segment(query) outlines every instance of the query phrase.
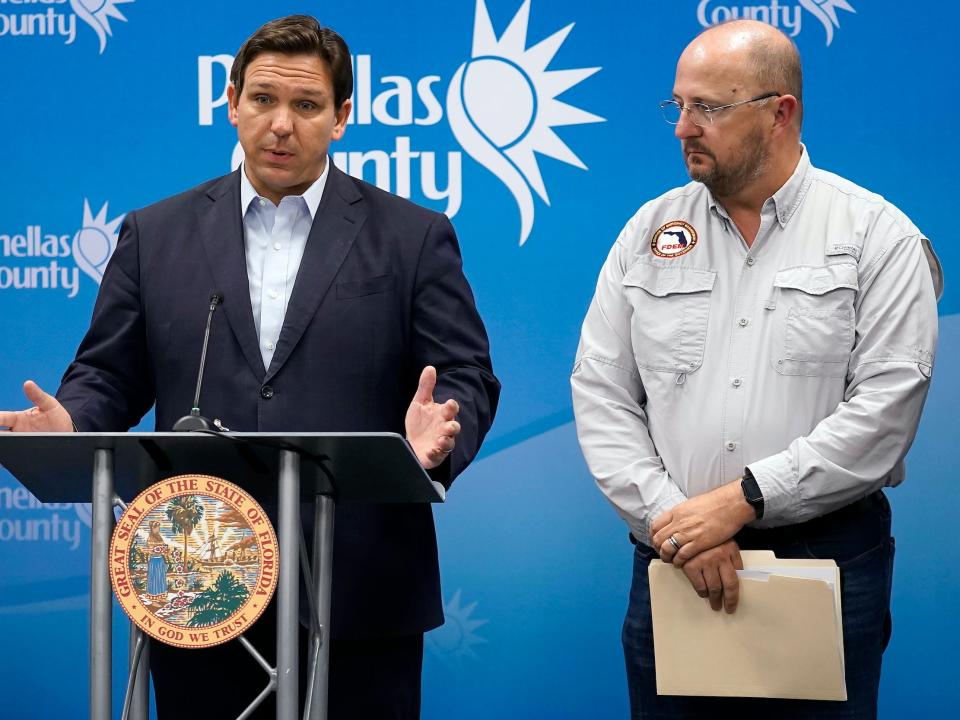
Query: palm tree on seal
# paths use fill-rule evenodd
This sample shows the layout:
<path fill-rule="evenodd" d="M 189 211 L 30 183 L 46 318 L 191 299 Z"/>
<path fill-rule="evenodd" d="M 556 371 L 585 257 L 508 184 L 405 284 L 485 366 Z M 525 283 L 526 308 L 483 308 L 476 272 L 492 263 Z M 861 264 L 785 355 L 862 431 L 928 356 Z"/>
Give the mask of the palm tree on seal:
<path fill-rule="evenodd" d="M 193 614 L 187 624 L 191 627 L 199 627 L 212 625 L 226 620 L 240 608 L 249 596 L 249 592 L 245 585 L 232 573 L 228 571 L 221 571 L 212 585 L 198 594 L 189 607 Z"/>
<path fill-rule="evenodd" d="M 183 533 L 184 539 L 183 568 L 185 573 L 188 567 L 187 542 L 195 527 L 203 518 L 203 506 L 196 496 L 188 495 L 175 498 L 169 501 L 166 510 L 166 516 L 171 522 L 174 533 Z"/>

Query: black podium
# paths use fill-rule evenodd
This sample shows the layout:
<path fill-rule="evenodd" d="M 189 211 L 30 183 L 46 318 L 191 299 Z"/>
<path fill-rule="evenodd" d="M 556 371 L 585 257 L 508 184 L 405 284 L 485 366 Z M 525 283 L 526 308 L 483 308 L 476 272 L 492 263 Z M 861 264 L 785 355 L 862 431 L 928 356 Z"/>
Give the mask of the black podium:
<path fill-rule="evenodd" d="M 314 720 L 326 717 L 334 507 L 337 502 L 428 503 L 444 501 L 444 488 L 430 479 L 403 438 L 391 433 L 48 433 L 24 434 L 0 433 L 0 463 L 41 502 L 92 502 L 90 669 L 90 720 L 112 720 L 111 683 L 112 596 L 108 567 L 108 553 L 114 522 L 113 508 L 129 501 L 149 485 L 177 474 L 210 474 L 229 480 L 257 497 L 275 496 L 278 508 L 277 534 L 281 559 L 277 589 L 277 665 L 272 668 L 247 640 L 239 638 L 268 675 L 268 684 L 240 718 L 248 714 L 275 690 L 278 720 L 294 720 L 298 713 L 298 564 L 289 559 L 298 557 L 307 582 L 311 621 L 310 664 L 305 716 Z M 131 623 L 129 670 L 124 716 L 144 720 L 148 717 L 148 686 L 149 649 L 147 638 Z M 300 505 L 303 501 L 315 503 L 312 568 L 309 563 L 300 518 Z"/>

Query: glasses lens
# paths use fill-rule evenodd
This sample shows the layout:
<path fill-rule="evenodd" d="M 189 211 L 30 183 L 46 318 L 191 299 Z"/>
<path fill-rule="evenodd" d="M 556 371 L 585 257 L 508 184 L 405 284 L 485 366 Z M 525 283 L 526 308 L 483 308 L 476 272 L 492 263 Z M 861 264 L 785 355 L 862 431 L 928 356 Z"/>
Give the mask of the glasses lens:
<path fill-rule="evenodd" d="M 660 107 L 663 118 L 668 123 L 674 125 L 679 123 L 682 110 L 680 105 L 676 101 L 670 100 L 660 102 Z"/>

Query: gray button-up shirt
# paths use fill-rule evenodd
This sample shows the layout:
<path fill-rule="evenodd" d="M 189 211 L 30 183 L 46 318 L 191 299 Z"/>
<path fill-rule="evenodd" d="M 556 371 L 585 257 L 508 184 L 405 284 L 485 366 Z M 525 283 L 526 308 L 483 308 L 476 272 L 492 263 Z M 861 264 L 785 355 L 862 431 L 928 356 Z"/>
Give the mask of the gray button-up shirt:
<path fill-rule="evenodd" d="M 737 478 L 749 466 L 763 493 L 766 511 L 758 527 L 798 523 L 841 507 L 881 487 L 897 485 L 903 480 L 903 459 L 915 435 L 929 383 L 937 337 L 936 301 L 942 285 L 942 271 L 928 241 L 904 214 L 883 199 L 835 175 L 811 167 L 805 148 L 795 171 L 786 184 L 762 206 L 760 229 L 751 248 L 704 185 L 692 182 L 644 205 L 624 228 L 604 264 L 584 326 L 571 381 L 578 434 L 587 463 L 598 484 L 639 540 L 649 542 L 649 525 L 662 511 Z"/>

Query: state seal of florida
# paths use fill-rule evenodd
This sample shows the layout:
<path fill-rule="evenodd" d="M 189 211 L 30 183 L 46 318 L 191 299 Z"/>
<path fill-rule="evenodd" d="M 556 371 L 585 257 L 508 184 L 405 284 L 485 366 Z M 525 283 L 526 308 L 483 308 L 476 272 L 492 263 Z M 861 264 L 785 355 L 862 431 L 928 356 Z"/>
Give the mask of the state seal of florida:
<path fill-rule="evenodd" d="M 146 489 L 131 502 L 117 524 L 111 541 L 109 567 L 112 587 L 121 606 L 133 622 L 150 637 L 167 644 L 187 648 L 201 648 L 221 644 L 240 635 L 257 620 L 276 590 L 279 564 L 277 537 L 267 515 L 249 493 L 224 479 L 203 475 L 182 475 L 163 480 Z"/>

